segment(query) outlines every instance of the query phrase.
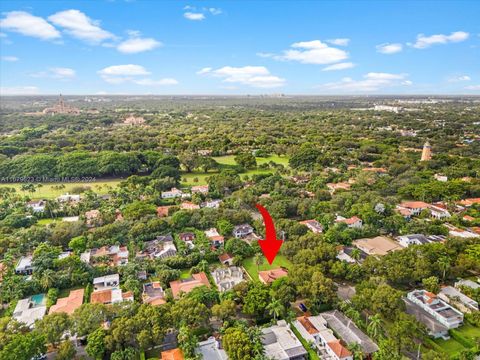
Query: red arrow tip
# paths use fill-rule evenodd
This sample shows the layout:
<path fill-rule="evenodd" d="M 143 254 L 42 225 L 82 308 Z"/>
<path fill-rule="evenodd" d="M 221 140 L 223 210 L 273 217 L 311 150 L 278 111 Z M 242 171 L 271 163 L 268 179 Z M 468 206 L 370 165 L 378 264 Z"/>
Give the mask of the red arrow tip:
<path fill-rule="evenodd" d="M 276 238 L 276 233 L 272 218 L 268 212 L 262 205 L 256 204 L 257 209 L 259 210 L 263 218 L 265 226 L 266 238 L 265 240 L 259 240 L 258 242 L 266 258 L 270 265 L 272 264 L 279 250 L 283 243 L 283 241 Z"/>
<path fill-rule="evenodd" d="M 281 240 L 269 241 L 268 239 L 266 240 L 259 240 L 258 243 L 261 247 L 262 251 L 266 258 L 269 264 L 272 265 L 273 262 L 279 250 L 283 243 L 283 241 Z"/>

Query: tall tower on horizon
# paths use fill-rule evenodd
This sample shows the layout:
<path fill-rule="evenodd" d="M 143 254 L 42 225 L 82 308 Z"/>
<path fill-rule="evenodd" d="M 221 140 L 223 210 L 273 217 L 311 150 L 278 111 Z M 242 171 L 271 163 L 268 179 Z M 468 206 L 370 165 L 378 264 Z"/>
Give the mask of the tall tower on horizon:
<path fill-rule="evenodd" d="M 432 152 L 430 143 L 427 140 L 423 146 L 421 161 L 427 161 L 431 160 L 432 156 Z"/>

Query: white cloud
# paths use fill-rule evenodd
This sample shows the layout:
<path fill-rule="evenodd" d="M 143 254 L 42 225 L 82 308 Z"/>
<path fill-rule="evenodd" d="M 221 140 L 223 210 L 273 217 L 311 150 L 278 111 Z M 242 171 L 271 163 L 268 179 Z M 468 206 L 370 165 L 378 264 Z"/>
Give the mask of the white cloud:
<path fill-rule="evenodd" d="M 19 58 L 15 56 L 3 56 L 0 58 L 4 61 L 9 62 L 15 62 L 19 60 Z"/>
<path fill-rule="evenodd" d="M 9 95 L 34 95 L 39 93 L 39 89 L 35 86 L 18 86 L 16 87 L 0 87 L 0 95 L 4 96 Z"/>
<path fill-rule="evenodd" d="M 47 40 L 60 38 L 61 36 L 60 32 L 53 26 L 41 17 L 38 17 L 24 11 L 14 11 L 10 12 L 7 12 L 5 17 L 0 20 L 0 27 L 3 29 L 19 33 L 23 35 L 39 38 L 43 40 Z"/>
<path fill-rule="evenodd" d="M 322 71 L 329 71 L 342 70 L 352 68 L 356 65 L 355 64 L 351 62 L 342 62 L 344 63 L 339 63 L 328 66 L 322 69 Z"/>
<path fill-rule="evenodd" d="M 214 8 L 212 7 L 207 9 L 212 15 L 218 15 L 222 14 L 222 10 L 219 8 Z"/>
<path fill-rule="evenodd" d="M 226 66 L 215 70 L 211 68 L 204 68 L 196 73 L 203 75 L 209 75 L 223 79 L 223 82 L 230 83 L 236 83 L 259 88 L 273 88 L 285 85 L 285 79 L 272 75 L 266 67 L 260 66 L 254 66 L 236 67 Z"/>
<path fill-rule="evenodd" d="M 98 71 L 98 73 L 104 81 L 112 84 L 131 83 L 144 86 L 159 86 L 174 85 L 178 84 L 178 80 L 171 78 L 167 78 L 156 80 L 144 77 L 144 76 L 152 74 L 141 65 L 131 64 L 127 64 L 125 65 L 118 65 L 110 66 Z"/>
<path fill-rule="evenodd" d="M 134 53 L 138 53 L 146 51 L 152 50 L 162 45 L 162 43 L 152 38 L 143 38 L 137 37 L 139 38 L 134 38 L 128 39 L 122 42 L 117 46 L 117 50 L 123 53 L 131 54 Z"/>
<path fill-rule="evenodd" d="M 185 12 L 184 15 L 185 18 L 189 20 L 196 21 L 201 21 L 205 19 L 206 18 L 204 14 L 203 13 Z"/>
<path fill-rule="evenodd" d="M 319 40 L 312 40 L 314 41 L 299 42 L 292 44 L 290 49 L 283 51 L 283 55 L 273 55 L 272 57 L 277 60 L 292 61 L 297 61 L 306 64 L 330 64 L 344 60 L 348 58 L 348 54 L 346 51 L 333 47 L 331 47 L 325 43 Z"/>
<path fill-rule="evenodd" d="M 403 45 L 399 43 L 384 43 L 386 44 L 381 44 L 376 46 L 377 52 L 384 54 L 392 54 L 400 52 L 403 50 Z"/>
<path fill-rule="evenodd" d="M 339 46 L 348 46 L 350 39 L 346 38 L 336 38 L 338 39 L 333 39 L 327 40 L 328 43 Z"/>
<path fill-rule="evenodd" d="M 451 82 L 458 82 L 469 81 L 471 80 L 470 76 L 466 75 L 457 75 L 459 76 L 454 76 L 449 78 L 448 81 Z"/>
<path fill-rule="evenodd" d="M 438 34 L 429 36 L 422 34 L 417 35 L 417 41 L 412 45 L 414 48 L 421 49 L 427 48 L 433 45 L 438 44 L 445 44 L 454 42 L 460 42 L 464 41 L 469 38 L 469 33 L 461 31 L 456 31 L 458 32 L 453 32 L 449 35 L 442 34 Z"/>
<path fill-rule="evenodd" d="M 87 15 L 80 11 L 75 9 L 71 9 L 55 13 L 47 18 L 56 25 L 63 28 L 72 36 L 84 41 L 92 43 L 99 43 L 105 40 L 116 38 L 113 34 L 101 28 L 99 22 L 89 18 Z"/>
<path fill-rule="evenodd" d="M 176 85 L 179 83 L 176 79 L 172 78 L 165 78 L 158 80 L 154 80 L 147 78 L 143 79 L 133 80 L 134 83 L 139 85 L 150 86 L 161 86 Z"/>
<path fill-rule="evenodd" d="M 36 73 L 31 74 L 30 76 L 38 78 L 47 78 L 60 79 L 65 80 L 74 78 L 76 75 L 76 73 L 74 69 L 62 67 L 52 67 L 54 68 L 50 68 L 46 71 L 43 71 Z"/>
<path fill-rule="evenodd" d="M 371 72 L 366 74 L 365 74 L 361 80 L 357 80 L 347 77 L 338 82 L 327 83 L 319 86 L 317 88 L 330 91 L 335 90 L 354 93 L 359 92 L 375 92 L 384 88 L 398 86 L 407 86 L 412 85 L 412 81 L 406 80 L 407 74 L 399 74 L 383 73 Z"/>
<path fill-rule="evenodd" d="M 465 87 L 466 90 L 480 90 L 480 85 L 473 85 Z"/>

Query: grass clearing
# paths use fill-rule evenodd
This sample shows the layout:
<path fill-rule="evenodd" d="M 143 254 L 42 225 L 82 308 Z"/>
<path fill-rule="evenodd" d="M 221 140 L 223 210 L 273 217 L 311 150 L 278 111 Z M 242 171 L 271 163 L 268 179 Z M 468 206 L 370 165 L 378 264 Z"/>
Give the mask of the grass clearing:
<path fill-rule="evenodd" d="M 0 184 L 0 187 L 10 187 L 16 189 L 17 192 L 21 194 L 27 195 L 33 199 L 53 199 L 63 194 L 72 193 L 72 190 L 77 187 L 89 187 L 93 191 L 101 195 L 107 194 L 120 183 L 124 179 L 109 179 L 107 180 L 101 180 L 90 182 L 80 182 L 58 183 L 44 183 L 39 187 L 37 187 L 36 191 L 32 193 L 22 191 L 21 186 L 25 183 L 4 183 Z M 64 188 L 57 188 L 61 185 L 64 185 Z"/>
<path fill-rule="evenodd" d="M 437 339 L 432 340 L 436 343 L 436 344 L 440 346 L 445 353 L 451 357 L 453 357 L 466 349 L 464 346 L 454 339 L 450 338 L 449 340 Z"/>
<path fill-rule="evenodd" d="M 473 341 L 476 338 L 480 338 L 480 328 L 469 324 L 466 324 L 456 329 L 460 334 L 469 339 Z"/>
<path fill-rule="evenodd" d="M 257 157 L 256 160 L 258 165 L 260 165 L 272 161 L 278 164 L 285 165 L 283 166 L 288 166 L 289 160 L 289 158 L 284 156 L 272 155 L 274 156 L 264 157 Z M 219 164 L 226 165 L 237 165 L 237 164 L 234 159 L 236 155 L 225 155 L 227 156 L 223 156 L 213 157 Z"/>
<path fill-rule="evenodd" d="M 261 271 L 269 270 L 281 267 L 291 268 L 292 264 L 285 256 L 281 255 L 277 255 L 274 261 L 271 266 L 266 260 L 258 267 L 258 270 L 253 257 L 245 259 L 242 264 L 246 271 L 247 271 L 254 281 L 258 281 L 258 271 Z"/>

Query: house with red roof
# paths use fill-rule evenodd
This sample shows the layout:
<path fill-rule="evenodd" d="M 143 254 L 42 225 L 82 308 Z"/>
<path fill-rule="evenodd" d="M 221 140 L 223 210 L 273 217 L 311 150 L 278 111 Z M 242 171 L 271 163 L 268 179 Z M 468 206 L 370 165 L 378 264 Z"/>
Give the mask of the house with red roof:
<path fill-rule="evenodd" d="M 206 274 L 203 272 L 201 272 L 196 274 L 192 274 L 191 278 L 187 279 L 183 279 L 177 280 L 170 282 L 171 291 L 174 298 L 178 298 L 181 293 L 188 293 L 197 287 L 204 286 L 210 287 L 210 284 Z"/>
<path fill-rule="evenodd" d="M 284 268 L 279 268 L 270 270 L 263 271 L 259 271 L 259 280 L 263 283 L 267 285 L 282 277 L 284 277 L 288 275 L 288 271 Z"/>
<path fill-rule="evenodd" d="M 363 224 L 363 222 L 359 217 L 355 216 L 349 217 L 351 218 L 346 218 L 342 216 L 337 216 L 336 220 L 334 221 L 337 223 L 344 223 L 350 228 L 355 228 L 359 229 L 362 228 Z"/>

